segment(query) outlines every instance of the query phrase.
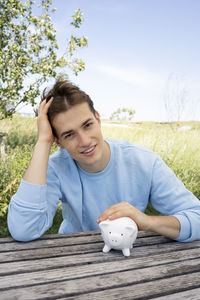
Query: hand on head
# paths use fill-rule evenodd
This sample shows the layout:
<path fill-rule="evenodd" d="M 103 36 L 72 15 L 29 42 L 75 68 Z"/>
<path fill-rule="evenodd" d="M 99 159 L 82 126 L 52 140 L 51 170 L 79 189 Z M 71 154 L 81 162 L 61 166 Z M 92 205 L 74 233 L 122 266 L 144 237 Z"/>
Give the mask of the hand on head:
<path fill-rule="evenodd" d="M 52 129 L 50 123 L 48 119 L 48 114 L 47 116 L 48 110 L 54 98 L 52 96 L 50 99 L 46 99 L 41 102 L 38 109 L 38 116 L 37 120 L 38 128 L 38 140 L 48 143 L 53 143 L 55 138 L 53 134 Z"/>

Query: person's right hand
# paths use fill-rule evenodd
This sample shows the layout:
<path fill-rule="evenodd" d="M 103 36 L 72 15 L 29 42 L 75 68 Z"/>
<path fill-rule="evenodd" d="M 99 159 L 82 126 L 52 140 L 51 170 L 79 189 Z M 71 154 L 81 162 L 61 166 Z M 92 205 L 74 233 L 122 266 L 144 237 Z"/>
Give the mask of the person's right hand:
<path fill-rule="evenodd" d="M 40 141 L 51 144 L 53 143 L 55 138 L 53 134 L 51 126 L 49 122 L 47 112 L 48 114 L 48 110 L 53 100 L 53 96 L 47 103 L 46 100 L 46 99 L 41 102 L 38 109 L 38 116 L 37 120 L 38 130 L 38 141 Z"/>

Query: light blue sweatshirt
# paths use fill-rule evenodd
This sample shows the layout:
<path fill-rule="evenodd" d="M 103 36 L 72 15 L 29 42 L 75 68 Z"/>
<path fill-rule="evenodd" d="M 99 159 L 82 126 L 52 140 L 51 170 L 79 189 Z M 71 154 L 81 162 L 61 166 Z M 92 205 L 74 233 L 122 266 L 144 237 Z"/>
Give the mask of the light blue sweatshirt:
<path fill-rule="evenodd" d="M 63 220 L 58 233 L 68 233 L 82 231 L 99 230 L 96 220 L 102 212 L 110 206 L 125 200 L 143 212 L 144 212 L 147 206 L 148 202 L 156 209 L 165 215 L 171 215 L 176 217 L 180 221 L 181 229 L 178 241 L 189 242 L 200 238 L 200 202 L 191 192 L 187 190 L 183 184 L 166 165 L 158 155 L 143 147 L 132 144 L 128 142 L 110 139 L 106 140 L 110 147 L 111 153 L 110 161 L 104 170 L 98 173 L 88 173 L 81 169 L 75 161 L 70 156 L 65 149 L 60 149 L 49 158 L 47 177 L 47 185 L 41 185 L 31 184 L 22 180 L 17 192 L 12 198 L 9 206 L 8 217 L 8 224 L 10 232 L 14 239 L 22 241 L 27 241 L 39 238 L 44 232 L 52 226 L 53 218 L 58 207 L 58 203 L 62 201 L 62 208 Z"/>

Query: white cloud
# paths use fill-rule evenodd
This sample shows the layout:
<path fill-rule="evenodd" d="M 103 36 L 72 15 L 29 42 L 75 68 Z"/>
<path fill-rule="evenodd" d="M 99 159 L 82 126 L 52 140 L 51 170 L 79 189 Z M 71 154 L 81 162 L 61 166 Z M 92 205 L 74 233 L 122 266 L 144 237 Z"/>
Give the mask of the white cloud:
<path fill-rule="evenodd" d="M 129 84 L 134 85 L 138 87 L 145 88 L 163 88 L 163 86 L 165 82 L 165 78 L 162 78 L 160 74 L 157 74 L 147 70 L 143 69 L 125 69 L 117 67 L 101 65 L 93 65 L 91 66 L 97 70 L 95 71 L 99 71 L 104 73 L 118 80 L 121 80 Z"/>

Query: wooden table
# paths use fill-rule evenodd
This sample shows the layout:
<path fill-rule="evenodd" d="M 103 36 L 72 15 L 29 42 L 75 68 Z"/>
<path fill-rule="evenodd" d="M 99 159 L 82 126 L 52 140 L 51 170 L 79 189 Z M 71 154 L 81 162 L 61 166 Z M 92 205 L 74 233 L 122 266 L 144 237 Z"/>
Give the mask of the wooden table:
<path fill-rule="evenodd" d="M 38 240 L 27 243 L 16 242 L 10 238 L 6 239 L 0 239 L 0 300 L 19 299 L 74 299 L 78 300 L 99 299 L 165 299 L 169 300 L 173 299 L 200 299 L 200 241 L 189 243 L 179 243 L 160 236 L 145 232 L 140 232 L 135 244 L 131 252 L 131 256 L 127 258 L 122 255 L 121 251 L 112 251 L 106 254 L 102 252 L 103 242 L 99 231 L 92 232 L 58 235 L 47 235 Z"/>

